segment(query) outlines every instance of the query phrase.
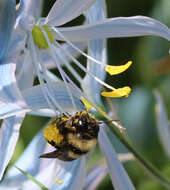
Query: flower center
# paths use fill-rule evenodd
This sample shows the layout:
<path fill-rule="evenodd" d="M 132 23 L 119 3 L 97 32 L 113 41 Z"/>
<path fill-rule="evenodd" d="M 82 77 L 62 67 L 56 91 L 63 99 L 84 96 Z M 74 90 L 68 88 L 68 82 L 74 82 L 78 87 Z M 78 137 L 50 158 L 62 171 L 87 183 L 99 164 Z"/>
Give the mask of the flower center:
<path fill-rule="evenodd" d="M 34 42 L 40 49 L 48 49 L 49 47 L 48 43 L 42 31 L 41 30 L 40 26 L 36 25 L 33 26 L 32 34 Z M 49 39 L 50 43 L 53 43 L 54 39 L 53 35 L 49 28 L 47 28 L 49 27 L 45 25 L 41 26 L 43 27 Z"/>

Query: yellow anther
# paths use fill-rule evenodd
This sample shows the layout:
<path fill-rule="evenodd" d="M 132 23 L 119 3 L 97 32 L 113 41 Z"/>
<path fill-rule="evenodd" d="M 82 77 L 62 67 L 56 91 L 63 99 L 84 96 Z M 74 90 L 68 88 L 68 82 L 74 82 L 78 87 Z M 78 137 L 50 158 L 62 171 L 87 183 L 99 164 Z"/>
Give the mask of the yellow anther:
<path fill-rule="evenodd" d="M 115 98 L 124 97 L 122 96 L 128 97 L 128 96 L 131 91 L 132 90 L 128 87 L 122 87 L 124 88 L 120 88 L 110 92 L 102 92 L 101 95 L 107 97 Z"/>
<path fill-rule="evenodd" d="M 120 66 L 116 66 L 108 65 L 105 67 L 105 71 L 109 73 L 110 75 L 114 75 L 119 74 L 123 72 L 129 68 L 131 66 L 132 62 L 133 61 L 129 61 L 125 64 Z"/>

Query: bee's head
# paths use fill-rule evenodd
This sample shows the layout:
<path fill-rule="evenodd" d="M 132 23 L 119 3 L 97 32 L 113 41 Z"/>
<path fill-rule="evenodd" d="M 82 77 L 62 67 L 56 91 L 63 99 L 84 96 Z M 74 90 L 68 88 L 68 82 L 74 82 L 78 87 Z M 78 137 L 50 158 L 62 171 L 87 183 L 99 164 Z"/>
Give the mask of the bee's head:
<path fill-rule="evenodd" d="M 74 126 L 75 126 L 76 130 L 76 132 L 82 136 L 84 138 L 97 138 L 98 136 L 99 129 L 99 125 L 95 118 L 92 116 L 94 115 L 92 115 L 87 112 L 81 112 L 77 113 L 75 117 L 74 117 L 72 121 Z"/>

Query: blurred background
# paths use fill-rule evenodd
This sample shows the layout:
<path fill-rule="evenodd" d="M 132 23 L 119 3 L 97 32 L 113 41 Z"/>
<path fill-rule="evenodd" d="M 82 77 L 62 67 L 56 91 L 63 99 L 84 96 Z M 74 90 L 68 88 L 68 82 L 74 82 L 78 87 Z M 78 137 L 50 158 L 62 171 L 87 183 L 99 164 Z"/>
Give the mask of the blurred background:
<path fill-rule="evenodd" d="M 120 75 L 112 77 L 107 77 L 106 81 L 115 87 L 129 86 L 132 88 L 132 92 L 128 98 L 117 99 L 112 101 L 122 125 L 126 128 L 127 133 L 133 144 L 137 149 L 140 152 L 161 171 L 166 175 L 170 177 L 170 164 L 169 159 L 162 145 L 162 142 L 157 127 L 155 110 L 157 103 L 153 92 L 157 90 L 160 94 L 166 110 L 167 115 L 170 119 L 170 73 L 170 58 L 168 54 L 170 44 L 165 40 L 159 37 L 154 37 L 149 36 L 145 37 L 122 38 L 112 39 L 108 39 L 108 64 L 113 65 L 121 65 L 132 59 L 133 64 L 127 71 Z M 170 0 L 144 0 L 140 1 L 130 0 L 125 1 L 123 0 L 107 0 L 108 17 L 131 16 L 140 15 L 149 16 L 157 19 L 170 27 Z M 11 162 L 13 164 L 33 137 L 45 124 L 50 118 L 36 117 L 27 115 L 22 126 L 19 140 L 16 151 Z M 124 163 L 124 165 L 137 190 L 163 190 L 164 188 L 150 178 L 136 161 L 132 160 Z M 119 142 L 114 135 L 110 134 L 110 138 L 115 148 L 118 153 L 125 153 L 128 151 Z M 99 190 L 106 188 L 109 190 L 113 189 L 109 176 L 106 176 L 99 186 Z M 89 167 L 98 161 L 102 156 L 98 148 L 93 152 L 93 159 L 90 158 Z M 55 1 L 54 0 L 44 2 L 43 16 L 47 15 L 48 11 Z M 82 22 L 83 18 L 81 17 L 66 25 L 75 25 Z M 80 58 L 82 62 L 87 61 Z"/>

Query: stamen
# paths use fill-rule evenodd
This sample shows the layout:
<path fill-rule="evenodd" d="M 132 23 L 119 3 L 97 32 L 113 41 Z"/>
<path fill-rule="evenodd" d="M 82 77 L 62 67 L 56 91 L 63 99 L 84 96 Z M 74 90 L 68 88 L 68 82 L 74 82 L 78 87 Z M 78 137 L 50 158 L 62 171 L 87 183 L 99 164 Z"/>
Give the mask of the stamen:
<path fill-rule="evenodd" d="M 49 88 L 48 90 L 47 86 L 44 81 L 44 77 L 43 76 L 39 70 L 40 70 L 38 65 L 37 65 L 39 62 L 37 58 L 36 51 L 36 47 L 34 45 L 33 40 L 31 35 L 29 35 L 30 41 L 29 39 L 31 49 L 30 47 L 30 49 L 33 56 L 32 55 L 32 60 L 34 64 L 37 74 L 37 75 L 39 79 L 40 84 L 41 84 L 40 86 L 44 95 L 45 99 L 46 99 L 48 104 L 49 104 L 50 108 L 56 111 L 56 107 L 62 114 L 64 112 L 61 106 L 56 102 L 55 98 L 51 96 L 51 92 L 49 92 Z M 51 97 L 51 101 L 50 99 Z M 52 100 L 52 104 L 51 102 Z"/>
<path fill-rule="evenodd" d="M 123 72 L 129 68 L 132 63 L 132 61 L 127 62 L 125 65 L 117 66 L 108 65 L 99 61 L 92 57 L 88 55 L 78 48 L 73 44 L 59 31 L 54 27 L 52 27 L 53 32 L 54 31 L 62 38 L 72 47 L 87 58 L 88 59 L 95 62 L 96 63 L 101 65 L 102 64 L 103 66 L 107 66 L 105 68 L 106 72 L 107 72 L 111 75 L 115 75 Z"/>
<path fill-rule="evenodd" d="M 58 63 L 57 65 L 57 59 L 54 46 L 51 44 L 47 34 L 46 33 L 42 27 L 40 26 L 41 29 L 47 41 L 48 45 L 49 46 L 51 51 L 50 50 L 51 55 L 53 58 L 60 73 L 63 80 L 65 84 L 70 97 L 73 105 L 74 109 L 77 109 L 76 105 L 74 101 L 73 96 L 70 89 L 68 85 L 68 83 L 66 79 L 62 69 Z"/>
<path fill-rule="evenodd" d="M 53 29 L 60 37 L 64 39 L 64 41 L 65 41 L 72 47 L 76 50 L 81 54 L 87 58 L 88 59 L 98 64 L 102 65 L 106 65 L 107 64 L 100 62 L 102 61 L 99 61 L 92 57 L 88 55 L 81 50 L 72 43 L 59 31 L 54 27 L 52 27 L 52 31 Z"/>
<path fill-rule="evenodd" d="M 53 92 L 51 88 L 48 88 L 48 86 L 50 86 L 51 81 L 49 80 L 46 67 L 45 67 L 43 63 L 42 65 L 42 60 L 39 61 L 41 68 L 40 66 L 41 71 L 40 74 L 43 78 L 43 80 L 45 80 L 47 84 L 47 90 L 49 97 L 50 98 L 52 102 L 55 106 L 56 107 L 60 109 L 60 113 L 62 110 L 62 114 L 64 112 L 61 106 L 56 102 L 54 93 Z M 37 54 L 40 59 L 41 57 L 39 54 L 39 53 L 38 49 L 35 48 Z"/>
<path fill-rule="evenodd" d="M 65 51 L 65 49 L 63 48 L 62 47 L 57 41 L 55 43 L 62 49 L 63 49 L 63 50 L 72 61 L 81 69 L 86 73 L 97 81 L 101 84 L 108 88 L 112 90 L 115 90 L 115 88 L 114 88 L 101 80 L 97 77 L 92 74 L 82 65 L 81 64 L 81 63 L 72 56 L 69 52 Z"/>
<path fill-rule="evenodd" d="M 64 57 L 61 57 L 61 55 L 57 54 L 60 60 L 68 69 L 79 82 L 81 83 L 82 79 L 78 74 L 73 68 L 69 63 L 68 65 L 68 63 Z M 55 49 L 58 49 L 56 48 L 58 47 L 54 46 Z"/>

